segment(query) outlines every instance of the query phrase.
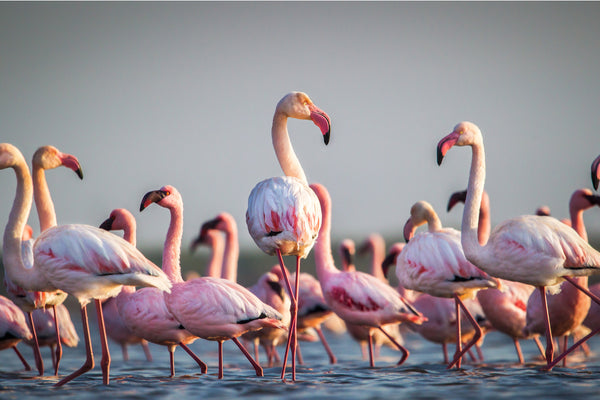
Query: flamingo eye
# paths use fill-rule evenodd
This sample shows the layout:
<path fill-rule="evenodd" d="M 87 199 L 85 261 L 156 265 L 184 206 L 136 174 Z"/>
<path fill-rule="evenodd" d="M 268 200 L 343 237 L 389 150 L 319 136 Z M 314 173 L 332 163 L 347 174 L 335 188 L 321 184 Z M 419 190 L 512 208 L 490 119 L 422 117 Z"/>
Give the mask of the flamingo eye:
<path fill-rule="evenodd" d="M 165 195 L 168 196 L 171 194 L 170 191 L 165 191 Z"/>

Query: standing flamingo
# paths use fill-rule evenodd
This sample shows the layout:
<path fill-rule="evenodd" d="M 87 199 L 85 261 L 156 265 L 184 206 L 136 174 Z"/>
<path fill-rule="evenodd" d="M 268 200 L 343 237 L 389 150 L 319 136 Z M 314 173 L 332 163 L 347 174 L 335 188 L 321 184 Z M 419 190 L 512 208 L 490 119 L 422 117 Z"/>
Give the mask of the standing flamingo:
<path fill-rule="evenodd" d="M 547 310 L 546 295 L 546 287 L 556 285 L 564 280 L 571 282 L 574 286 L 579 286 L 571 277 L 576 276 L 587 276 L 600 273 L 600 253 L 594 249 L 572 229 L 554 218 L 526 215 L 505 221 L 495 227 L 485 245 L 480 245 L 477 236 L 479 213 L 485 178 L 485 157 L 482 134 L 479 128 L 471 122 L 460 122 L 449 135 L 441 139 L 437 146 L 438 164 L 440 164 L 448 150 L 455 145 L 460 146 L 471 146 L 472 156 L 465 206 L 463 213 L 461 242 L 467 259 L 480 268 L 495 277 L 522 282 L 538 287 L 542 298 L 546 329 L 546 351 L 547 369 L 552 369 L 565 353 L 553 361 L 554 349 L 551 328 Z M 591 293 L 582 288 L 595 301 L 600 303 L 600 299 L 592 297 Z"/>
<path fill-rule="evenodd" d="M 183 231 L 183 203 L 179 192 L 173 187 L 167 185 L 158 190 L 149 192 L 143 197 L 140 210 L 144 209 L 153 203 L 170 210 L 171 218 L 163 255 L 163 266 L 173 285 L 171 293 L 163 295 L 168 309 L 184 328 L 196 336 L 218 342 L 219 360 L 219 379 L 223 378 L 223 342 L 230 339 L 236 344 L 252 364 L 258 376 L 263 376 L 263 370 L 253 359 L 237 338 L 246 332 L 267 327 L 283 328 L 281 322 L 282 316 L 271 307 L 263 303 L 247 289 L 229 280 L 205 277 L 184 281 L 181 276 L 180 255 L 181 240 Z"/>
<path fill-rule="evenodd" d="M 453 228 L 443 228 L 439 219 L 432 206 L 424 201 L 420 201 L 411 206 L 410 217 L 404 227 L 404 236 L 407 243 L 397 259 L 396 274 L 401 286 L 439 297 L 454 298 L 456 319 L 456 352 L 453 360 L 447 367 L 451 368 L 455 363 L 459 368 L 461 358 L 469 349 L 479 341 L 483 333 L 477 322 L 463 302 L 462 298 L 474 298 L 478 290 L 497 287 L 497 282 L 467 260 L 462 250 L 460 242 L 461 233 Z M 475 330 L 475 335 L 466 346 L 462 349 L 460 308 Z M 414 236 L 415 229 L 426 222 L 429 230 Z"/>
<path fill-rule="evenodd" d="M 16 346 L 22 340 L 29 340 L 33 337 L 27 324 L 23 313 L 20 308 L 15 305 L 11 300 L 3 296 L 0 296 L 0 351 L 5 349 L 12 348 L 20 359 L 26 371 L 30 371 L 31 368 Z"/>
<path fill-rule="evenodd" d="M 135 335 L 153 343 L 167 347 L 170 355 L 170 377 L 174 377 L 175 373 L 174 358 L 174 351 L 178 345 L 190 355 L 200 367 L 202 373 L 206 373 L 207 367 L 187 345 L 199 338 L 183 328 L 167 308 L 162 291 L 155 288 L 149 287 L 136 290 L 132 287 L 124 287 L 116 298 L 118 313 L 125 327 Z M 101 228 L 108 230 L 124 230 L 124 239 L 135 246 L 136 238 L 136 224 L 135 219 L 131 213 L 124 209 L 117 209 L 112 211 L 110 217 L 102 223 Z M 163 255 L 163 269 L 167 274 L 172 268 L 169 264 L 170 260 Z"/>
<path fill-rule="evenodd" d="M 292 147 L 287 130 L 287 118 L 311 120 L 319 127 L 323 135 L 325 144 L 329 142 L 331 125 L 329 116 L 317 107 L 305 93 L 293 92 L 284 96 L 276 106 L 272 127 L 272 139 L 275 152 L 285 176 L 266 179 L 258 183 L 251 191 L 248 201 L 246 221 L 249 232 L 259 248 L 269 255 L 277 255 L 292 302 L 289 335 L 284 357 L 281 379 L 285 378 L 288 352 L 291 346 L 292 360 L 292 380 L 295 380 L 295 368 L 298 301 L 298 290 L 300 274 L 300 260 L 308 255 L 315 242 L 321 222 L 321 213 L 319 202 L 314 193 L 308 186 L 308 181 L 300 163 Z M 296 274 L 295 291 L 291 287 L 282 256 L 286 255 L 296 256 Z"/>
<path fill-rule="evenodd" d="M 40 225 L 40 230 L 43 231 L 56 225 L 56 216 L 54 206 L 45 176 L 45 171 L 63 166 L 73 170 L 81 180 L 83 175 L 79 162 L 75 156 L 60 152 L 55 146 L 42 146 L 36 150 L 32 158 L 32 168 L 33 194 Z M 8 296 L 22 309 L 26 312 L 29 325 L 32 326 L 34 358 L 40 375 L 43 375 L 44 368 L 37 337 L 37 332 L 31 312 L 36 309 L 52 308 L 56 315 L 55 307 L 63 302 L 68 295 L 62 291 L 42 292 L 28 291 L 26 287 L 20 287 L 5 276 Z M 33 260 L 32 250 L 33 240 L 29 241 L 32 237 L 32 229 L 27 224 L 29 237 L 23 238 L 23 258 L 26 265 L 33 265 Z M 62 352 L 59 324 L 53 324 L 57 329 L 55 334 L 56 350 L 53 355 L 55 376 L 57 374 Z"/>
<path fill-rule="evenodd" d="M 574 334 L 576 330 L 580 328 L 588 313 L 591 303 L 590 297 L 573 285 L 562 282 L 560 286 L 560 292 L 547 297 L 547 304 L 553 337 L 563 337 L 563 351 L 566 350 L 568 336 Z M 583 218 L 584 211 L 600 204 L 600 197 L 594 195 L 590 189 L 579 189 L 572 194 L 569 204 L 570 218 L 570 225 L 584 240 L 588 240 Z M 530 296 L 527 308 L 527 324 L 523 330 L 527 333 L 544 333 L 545 328 L 543 315 L 542 300 L 538 291 Z M 588 276 L 574 277 L 573 279 L 581 287 L 588 289 Z M 566 356 L 563 360 L 563 366 L 566 366 Z"/>
<path fill-rule="evenodd" d="M 60 289 L 76 297 L 80 303 L 86 348 L 86 361 L 82 367 L 56 384 L 60 386 L 93 368 L 94 364 L 88 325 L 86 306 L 93 298 L 96 302 L 103 353 L 102 361 L 103 382 L 108 385 L 110 360 L 104 329 L 100 300 L 117 295 L 122 285 L 156 285 L 168 291 L 170 283 L 165 275 L 136 249 L 121 238 L 100 229 L 85 225 L 65 225 L 46 229 L 35 241 L 33 247 L 34 265 L 30 268 L 25 267 L 21 254 L 22 235 L 32 203 L 33 185 L 27 165 L 20 151 L 14 146 L 5 143 L 0 145 L 0 169 L 11 168 L 15 171 L 17 182 L 16 193 L 4 234 L 3 247 L 3 258 L 8 278 L 17 285 L 36 291 L 52 291 Z"/>
<path fill-rule="evenodd" d="M 331 198 L 326 188 L 320 184 L 312 184 L 311 187 L 318 197 L 323 214 L 319 237 L 315 246 L 315 260 L 318 278 L 322 288 L 324 297 L 330 308 L 347 323 L 368 326 L 371 330 L 378 329 L 404 354 L 398 364 L 402 364 L 409 355 L 408 351 L 383 329 L 385 325 L 408 321 L 419 323 L 423 322 L 423 317 L 411 307 L 407 305 L 398 292 L 372 275 L 358 271 L 351 272 L 341 271 L 335 267 L 334 261 L 331 251 Z M 372 348 L 372 333 L 369 337 L 369 347 Z M 373 357 L 371 356 L 371 366 L 373 366 Z"/>
<path fill-rule="evenodd" d="M 512 338 L 520 365 L 524 362 L 519 339 L 532 337 L 541 350 L 541 344 L 537 335 L 531 335 L 523 332 L 526 324 L 527 304 L 530 296 L 535 289 L 533 286 L 515 281 L 500 280 L 502 290 L 491 288 L 477 293 L 477 297 L 491 326 Z M 484 190 L 479 213 L 478 234 L 478 240 L 481 245 L 485 244 L 489 237 L 491 229 L 490 204 L 488 195 Z M 448 201 L 447 212 L 460 202 L 464 203 L 467 194 L 466 190 L 453 193 Z M 541 206 L 540 212 L 550 212 Z"/>

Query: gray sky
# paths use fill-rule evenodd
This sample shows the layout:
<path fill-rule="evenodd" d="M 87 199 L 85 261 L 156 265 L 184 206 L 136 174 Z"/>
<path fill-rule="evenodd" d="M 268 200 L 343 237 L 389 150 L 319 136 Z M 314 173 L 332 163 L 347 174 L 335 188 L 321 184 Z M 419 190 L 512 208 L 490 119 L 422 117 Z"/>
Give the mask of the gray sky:
<path fill-rule="evenodd" d="M 533 211 L 541 204 L 549 205 L 556 217 L 567 217 L 569 196 L 576 188 L 591 187 L 589 166 L 600 151 L 600 3 L 429 3 L 359 3 L 355 2 L 267 3 L 25 3 L 0 3 L 0 141 L 15 144 L 29 160 L 38 146 L 50 143 L 80 159 L 85 175 L 83 182 L 66 169 L 47 172 L 60 223 L 99 224 L 113 208 L 126 207 L 137 217 L 139 245 L 163 244 L 169 213 L 157 207 L 138 213 L 141 196 L 168 183 L 180 189 L 185 203 L 184 245 L 188 245 L 202 222 L 225 210 L 233 214 L 239 224 L 241 246 L 259 251 L 248 235 L 244 218 L 249 191 L 262 179 L 282 174 L 272 148 L 269 131 L 276 102 L 290 90 L 305 91 L 333 120 L 330 146 L 324 147 L 319 129 L 308 121 L 289 120 L 290 138 L 310 180 L 326 184 L 333 198 L 333 235 L 363 238 L 374 231 L 399 237 L 411 205 L 420 199 L 433 203 L 445 225 L 459 226 L 462 209 L 446 214 L 445 208 L 450 192 L 466 188 L 470 152 L 461 148 L 451 151 L 440 168 L 435 163 L 436 143 L 462 120 L 471 120 L 482 128 L 487 157 L 487 189 L 491 197 L 493 223 Z M 0 177 L 0 224 L 5 225 L 14 194 L 14 174 L 4 171 Z M 600 231 L 600 210 L 593 210 L 586 219 L 589 232 Z M 38 234 L 37 214 L 33 211 L 30 221 Z"/>

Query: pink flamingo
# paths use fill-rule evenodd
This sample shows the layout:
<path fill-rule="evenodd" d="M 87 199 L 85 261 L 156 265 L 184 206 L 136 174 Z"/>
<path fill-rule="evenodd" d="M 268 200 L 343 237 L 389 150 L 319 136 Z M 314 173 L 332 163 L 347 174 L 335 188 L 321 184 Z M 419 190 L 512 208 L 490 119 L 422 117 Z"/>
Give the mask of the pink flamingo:
<path fill-rule="evenodd" d="M 86 306 L 93 298 L 96 303 L 103 353 L 102 362 L 103 382 L 108 385 L 110 360 L 102 316 L 100 300 L 117 295 L 122 285 L 158 286 L 168 291 L 170 283 L 165 275 L 136 249 L 121 238 L 100 229 L 85 225 L 65 225 L 46 229 L 35 241 L 33 248 L 34 265 L 30 268 L 26 268 L 21 255 L 22 235 L 32 203 L 33 187 L 27 164 L 20 151 L 14 146 L 5 143 L 0 145 L 0 169 L 11 168 L 15 171 L 17 182 L 16 194 L 5 230 L 3 244 L 3 258 L 8 278 L 16 284 L 29 290 L 47 292 L 59 289 L 76 297 L 80 303 L 86 348 L 86 361 L 82 367 L 56 384 L 59 387 L 93 368 L 94 364 L 87 318 Z"/>
<path fill-rule="evenodd" d="M 325 144 L 328 144 L 330 136 L 330 118 L 325 112 L 319 109 L 305 93 L 293 92 L 284 96 L 277 105 L 273 119 L 272 132 L 272 139 L 275 152 L 285 176 L 266 179 L 258 183 L 252 190 L 249 197 L 246 218 L 247 227 L 251 236 L 261 250 L 270 255 L 277 255 L 292 303 L 289 335 L 284 357 L 281 379 L 285 378 L 288 353 L 291 347 L 292 359 L 292 380 L 295 380 L 295 367 L 298 302 L 300 271 L 300 260 L 308 255 L 315 242 L 321 222 L 321 213 L 318 201 L 313 191 L 309 188 L 306 176 L 290 142 L 287 127 L 288 118 L 311 120 L 319 127 L 323 135 Z M 295 291 L 291 287 L 282 256 L 286 255 L 296 256 L 296 274 Z"/>
<path fill-rule="evenodd" d="M 358 271 L 351 272 L 341 271 L 335 267 L 334 261 L 331 251 L 331 199 L 326 188 L 320 184 L 312 184 L 311 187 L 319 199 L 322 212 L 322 223 L 315 249 L 315 259 L 318 278 L 322 288 L 324 297 L 329 307 L 341 318 L 347 323 L 368 326 L 372 329 L 378 329 L 404 354 L 397 365 L 402 364 L 409 355 L 408 351 L 383 329 L 385 325 L 408 321 L 419 323 L 423 322 L 423 317 L 405 302 L 396 290 L 369 274 Z M 369 347 L 372 348 L 372 335 L 369 335 Z"/>
<path fill-rule="evenodd" d="M 424 201 L 420 201 L 411 206 L 410 217 L 404 227 L 404 236 L 407 243 L 397 259 L 396 272 L 400 285 L 412 290 L 417 290 L 438 297 L 453 298 L 455 303 L 456 325 L 456 351 L 453 361 L 448 365 L 449 369 L 455 364 L 460 367 L 461 357 L 474 345 L 481 339 L 483 333 L 477 322 L 463 302 L 461 298 L 474 298 L 478 290 L 497 287 L 497 282 L 467 260 L 462 250 L 460 242 L 461 233 L 453 228 L 443 228 L 441 223 L 432 206 Z M 460 308 L 476 331 L 470 342 L 462 348 Z M 417 227 L 426 223 L 429 231 L 414 235 Z"/>
<path fill-rule="evenodd" d="M 55 146 L 42 146 L 36 150 L 32 158 L 33 193 L 41 231 L 57 225 L 54 206 L 45 176 L 45 170 L 53 169 L 63 165 L 72 170 L 82 179 L 83 175 L 79 162 L 75 156 L 60 152 Z M 43 376 L 44 368 L 37 338 L 37 333 L 32 317 L 31 311 L 48 307 L 53 308 L 63 302 L 68 295 L 62 291 L 42 292 L 29 291 L 17 285 L 5 276 L 5 281 L 8 296 L 22 309 L 26 312 L 29 324 L 32 328 L 34 357 L 39 374 Z M 32 247 L 33 243 L 32 237 L 33 231 L 27 224 L 23 239 L 22 257 L 27 266 L 33 265 Z M 54 373 L 58 375 L 58 368 L 62 354 L 62 349 L 59 329 L 55 334 L 56 350 L 53 355 Z M 54 324 L 58 330 L 59 325 Z"/>
<path fill-rule="evenodd" d="M 596 274 L 600 272 L 600 253 L 594 249 L 572 229 L 554 218 L 527 215 L 511 219 L 497 225 L 484 246 L 479 245 L 477 233 L 479 213 L 485 178 L 485 158 L 483 140 L 480 129 L 474 124 L 469 122 L 460 122 L 450 134 L 440 140 L 437 147 L 439 165 L 449 149 L 454 146 L 470 146 L 472 150 L 472 158 L 465 207 L 463 213 L 461 242 L 467 259 L 477 266 L 491 275 L 503 279 L 517 281 L 538 287 L 542 298 L 546 329 L 546 351 L 547 369 L 551 369 L 565 354 L 553 360 L 554 349 L 551 328 L 547 310 L 545 290 L 547 286 L 553 286 L 565 280 L 570 282 L 575 286 L 579 286 L 571 277 Z M 580 288 L 593 297 L 586 289 Z M 594 301 L 600 302 L 597 297 Z"/>
<path fill-rule="evenodd" d="M 149 192 L 143 197 L 140 210 L 143 210 L 151 204 L 155 203 L 170 210 L 171 218 L 163 255 L 163 268 L 173 283 L 171 293 L 164 295 L 166 305 L 169 311 L 187 331 L 198 337 L 218 342 L 219 362 L 219 379 L 223 378 L 223 342 L 230 339 L 236 344 L 252 364 L 258 376 L 263 376 L 262 368 L 253 359 L 237 338 L 248 331 L 261 329 L 267 327 L 283 328 L 281 322 L 282 316 L 271 307 L 262 302 L 248 290 L 240 285 L 229 280 L 205 277 L 184 281 L 181 276 L 180 251 L 183 228 L 183 203 L 179 193 L 173 186 L 165 186 L 158 190 Z"/>
<path fill-rule="evenodd" d="M 119 313 L 117 304 L 119 297 L 127 296 L 120 294 L 124 292 L 131 293 L 135 291 L 134 287 L 127 286 L 122 288 L 121 293 L 115 297 L 107 299 L 102 303 L 103 314 L 106 327 L 106 332 L 109 338 L 119 344 L 121 348 L 124 362 L 129 360 L 127 345 L 131 345 L 140 344 L 148 361 L 152 361 L 152 356 L 146 340 L 139 336 L 134 334 L 126 325 Z M 124 230 L 123 238 L 134 246 L 136 246 L 136 224 L 135 219 L 127 209 L 114 209 L 109 216 L 99 227 L 108 231 L 115 230 Z"/>
<path fill-rule="evenodd" d="M 477 293 L 477 298 L 491 326 L 512 338 L 520 365 L 524 363 L 523 357 L 519 340 L 532 337 L 539 349 L 543 349 L 538 336 L 526 334 L 523 330 L 526 324 L 527 304 L 531 293 L 535 290 L 533 286 L 514 281 L 500 280 L 502 290 L 491 288 Z M 479 213 L 478 240 L 481 245 L 485 244 L 489 237 L 491 229 L 490 204 L 488 195 L 484 190 Z M 447 212 L 460 202 L 465 202 L 467 190 L 453 193 L 448 201 Z M 549 213 L 549 209 L 540 207 L 539 213 Z"/>
<path fill-rule="evenodd" d="M 560 286 L 560 292 L 547 297 L 547 305 L 553 336 L 558 337 L 563 337 L 563 351 L 566 350 L 568 336 L 574 334 L 584 321 L 590 308 L 591 302 L 590 297 L 573 285 L 562 282 Z M 572 194 L 569 204 L 570 215 L 571 219 L 569 224 L 584 240 L 588 240 L 583 218 L 584 211 L 600 204 L 600 196 L 594 196 L 590 189 L 579 189 Z M 527 324 L 523 331 L 527 333 L 544 333 L 545 327 L 545 321 L 541 314 L 543 310 L 541 297 L 539 292 L 534 292 L 529 299 L 527 306 Z M 588 276 L 572 278 L 581 287 L 588 289 Z M 563 357 L 563 366 L 566 366 L 566 357 Z"/>
<path fill-rule="evenodd" d="M 192 242 L 190 246 L 192 252 L 194 252 L 197 247 L 201 245 L 207 245 L 210 249 L 210 257 L 206 267 L 204 276 L 213 277 L 217 278 L 221 277 L 222 268 L 224 253 L 225 242 L 223 234 L 219 231 L 211 229 L 206 229 L 203 223 L 199 234 Z M 194 278 L 201 277 L 196 271 L 187 274 L 188 280 Z"/>
<path fill-rule="evenodd" d="M 190 355 L 200 367 L 202 373 L 206 373 L 207 367 L 187 345 L 199 339 L 181 326 L 181 325 L 167 309 L 162 291 L 150 287 L 137 290 L 133 287 L 124 287 L 116 298 L 118 314 L 126 328 L 134 335 L 150 342 L 167 347 L 170 355 L 170 377 L 174 377 L 175 373 L 174 358 L 174 351 L 178 345 Z M 101 228 L 108 230 L 124 230 L 124 239 L 135 246 L 136 242 L 136 221 L 132 214 L 124 209 L 117 209 L 112 211 L 110 217 L 102 223 Z M 171 260 L 163 256 L 163 271 L 168 272 L 172 268 L 169 264 Z"/>
<path fill-rule="evenodd" d="M 20 359 L 26 371 L 30 371 L 31 368 L 16 346 L 22 340 L 31 340 L 33 337 L 27 324 L 23 313 L 20 308 L 15 305 L 10 299 L 0 295 L 0 351 L 5 349 L 12 348 Z"/>
<path fill-rule="evenodd" d="M 599 183 L 600 179 L 600 155 L 592 162 L 591 167 L 591 177 L 594 189 L 598 190 Z"/>

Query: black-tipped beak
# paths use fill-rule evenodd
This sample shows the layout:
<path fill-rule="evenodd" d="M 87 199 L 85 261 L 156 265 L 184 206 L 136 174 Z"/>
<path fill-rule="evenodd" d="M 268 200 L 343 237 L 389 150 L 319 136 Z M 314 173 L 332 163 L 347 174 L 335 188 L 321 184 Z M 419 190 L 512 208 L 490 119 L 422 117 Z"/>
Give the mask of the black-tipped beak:
<path fill-rule="evenodd" d="M 438 145 L 437 152 L 437 162 L 438 166 L 440 166 L 443 160 L 444 156 L 440 147 Z"/>
<path fill-rule="evenodd" d="M 267 281 L 268 284 L 271 288 L 281 299 L 283 302 L 285 299 L 285 292 L 282 285 L 277 281 Z"/>
<path fill-rule="evenodd" d="M 169 193 L 165 191 L 161 190 L 154 190 L 156 191 L 151 191 L 145 194 L 142 200 L 140 207 L 140 212 L 142 211 L 151 204 L 159 202 L 167 196 L 169 195 Z"/>
<path fill-rule="evenodd" d="M 100 224 L 99 228 L 107 231 L 111 231 L 112 229 L 112 225 L 114 220 L 115 219 L 110 217 L 104 221 Z"/>
<path fill-rule="evenodd" d="M 593 162 L 591 166 L 591 177 L 594 189 L 598 191 L 599 184 L 600 178 L 599 180 L 600 170 L 600 156 L 598 156 Z"/>
<path fill-rule="evenodd" d="M 596 195 L 584 195 L 584 196 L 592 205 L 596 205 L 600 206 L 600 196 Z"/>
<path fill-rule="evenodd" d="M 79 167 L 75 172 L 80 179 L 83 180 L 83 173 L 81 167 Z"/>
<path fill-rule="evenodd" d="M 459 191 L 452 194 L 449 200 L 447 207 L 447 212 L 448 212 L 457 204 L 461 202 L 464 203 L 466 199 L 467 190 L 464 191 Z"/>
<path fill-rule="evenodd" d="M 387 276 L 387 275 L 391 266 L 396 263 L 396 259 L 398 255 L 396 252 L 392 252 L 387 255 L 382 262 L 382 265 L 381 265 L 384 276 L 388 277 Z"/>

